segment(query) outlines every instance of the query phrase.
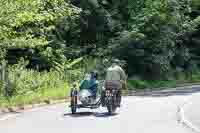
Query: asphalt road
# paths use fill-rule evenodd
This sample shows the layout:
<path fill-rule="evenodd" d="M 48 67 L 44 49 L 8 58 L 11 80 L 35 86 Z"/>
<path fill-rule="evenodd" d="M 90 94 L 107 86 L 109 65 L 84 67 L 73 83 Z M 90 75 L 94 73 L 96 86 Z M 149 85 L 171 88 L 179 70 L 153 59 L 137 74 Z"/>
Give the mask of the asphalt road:
<path fill-rule="evenodd" d="M 188 102 L 185 106 L 184 109 L 184 113 L 185 119 L 189 121 L 189 122 L 193 127 L 196 131 L 200 132 L 200 94 L 194 94 L 192 98 L 190 98 Z"/>
<path fill-rule="evenodd" d="M 50 105 L 52 106 L 38 108 L 27 111 L 21 113 L 11 114 L 1 117 L 0 118 L 0 132 L 3 133 L 68 133 L 120 133 L 192 133 L 192 130 L 184 126 L 178 122 L 178 117 L 177 113 L 178 107 L 188 100 L 191 96 L 190 94 L 188 95 L 176 95 L 165 97 L 124 97 L 122 107 L 118 110 L 116 115 L 108 116 L 104 108 L 95 109 L 97 110 L 83 109 L 79 110 L 79 114 L 72 116 L 69 109 L 66 104 Z"/>

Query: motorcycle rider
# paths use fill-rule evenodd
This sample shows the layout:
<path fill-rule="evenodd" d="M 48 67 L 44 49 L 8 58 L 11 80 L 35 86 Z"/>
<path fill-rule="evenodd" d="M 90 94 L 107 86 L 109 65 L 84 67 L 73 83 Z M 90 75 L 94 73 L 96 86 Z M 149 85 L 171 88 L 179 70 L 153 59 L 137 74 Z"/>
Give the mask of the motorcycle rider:
<path fill-rule="evenodd" d="M 105 80 L 107 81 L 118 82 L 122 85 L 120 85 L 121 87 L 119 88 L 127 89 L 126 85 L 126 81 L 127 77 L 125 73 L 125 72 L 120 65 L 120 61 L 118 59 L 114 59 L 112 62 L 112 65 L 107 69 L 106 74 L 106 78 Z"/>
<path fill-rule="evenodd" d="M 105 84 L 105 89 L 108 86 L 114 86 L 118 88 L 115 88 L 120 90 L 118 95 L 121 95 L 121 89 L 127 89 L 126 81 L 127 77 L 124 70 L 122 69 L 120 65 L 120 61 L 118 59 L 114 59 L 112 62 L 112 65 L 107 69 L 106 73 Z M 120 106 L 121 98 L 121 96 L 117 96 L 118 104 L 118 106 Z"/>

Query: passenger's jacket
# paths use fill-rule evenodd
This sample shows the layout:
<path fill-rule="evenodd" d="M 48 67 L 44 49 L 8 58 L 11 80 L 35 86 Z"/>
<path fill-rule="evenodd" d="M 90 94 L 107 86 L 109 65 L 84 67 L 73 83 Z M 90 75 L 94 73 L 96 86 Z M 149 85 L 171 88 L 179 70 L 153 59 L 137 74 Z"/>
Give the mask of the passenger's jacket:
<path fill-rule="evenodd" d="M 98 81 L 93 79 L 89 79 L 91 80 L 83 80 L 80 85 L 80 90 L 84 89 L 88 89 L 92 91 L 94 95 L 97 93 L 98 87 Z"/>

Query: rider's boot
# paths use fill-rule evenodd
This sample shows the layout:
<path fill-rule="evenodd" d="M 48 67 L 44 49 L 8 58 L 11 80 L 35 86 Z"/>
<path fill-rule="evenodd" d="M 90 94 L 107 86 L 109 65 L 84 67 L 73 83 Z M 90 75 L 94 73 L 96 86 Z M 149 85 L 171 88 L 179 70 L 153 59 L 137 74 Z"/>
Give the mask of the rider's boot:
<path fill-rule="evenodd" d="M 105 91 L 103 91 L 101 95 L 101 103 L 104 108 L 105 105 Z"/>
<path fill-rule="evenodd" d="M 121 91 L 119 91 L 117 95 L 117 104 L 118 102 L 117 106 L 120 107 L 121 105 Z"/>

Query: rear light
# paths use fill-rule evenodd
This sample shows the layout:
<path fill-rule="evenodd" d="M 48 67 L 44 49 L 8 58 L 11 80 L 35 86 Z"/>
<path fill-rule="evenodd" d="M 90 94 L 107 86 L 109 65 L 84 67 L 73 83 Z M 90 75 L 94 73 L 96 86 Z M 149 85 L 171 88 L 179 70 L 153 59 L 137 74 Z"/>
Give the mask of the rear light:
<path fill-rule="evenodd" d="M 106 94 L 106 96 L 110 96 L 110 93 L 107 89 Z"/>
<path fill-rule="evenodd" d="M 113 96 L 113 95 L 110 90 L 107 90 L 106 92 L 106 96 Z"/>

